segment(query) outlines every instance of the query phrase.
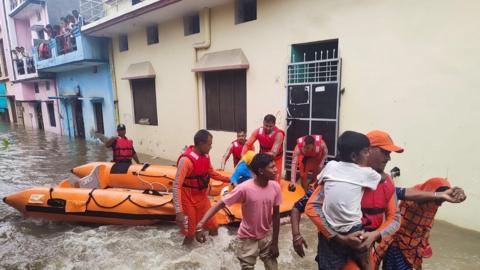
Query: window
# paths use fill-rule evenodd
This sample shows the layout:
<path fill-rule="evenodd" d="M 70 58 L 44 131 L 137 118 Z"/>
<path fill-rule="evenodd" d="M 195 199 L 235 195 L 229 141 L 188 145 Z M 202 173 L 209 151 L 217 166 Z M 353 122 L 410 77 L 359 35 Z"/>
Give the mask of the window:
<path fill-rule="evenodd" d="M 153 44 L 157 44 L 159 41 L 158 26 L 156 25 L 152 26 L 147 27 L 147 44 L 149 45 Z"/>
<path fill-rule="evenodd" d="M 55 113 L 54 106 L 54 102 L 52 101 L 48 102 L 47 103 L 47 107 L 49 118 L 51 128 L 52 127 L 56 127 Z"/>
<path fill-rule="evenodd" d="M 35 93 L 39 93 L 39 84 L 40 83 L 36 82 L 34 84 L 34 89 Z"/>
<path fill-rule="evenodd" d="M 255 0 L 236 0 L 235 3 L 235 23 L 238 24 L 250 21 L 256 20 L 257 18 L 257 1 Z"/>
<path fill-rule="evenodd" d="M 42 18 L 41 17 L 41 13 L 37 11 L 36 13 L 37 21 L 39 21 L 40 22 Z"/>
<path fill-rule="evenodd" d="M 93 105 L 94 112 L 95 116 L 96 124 L 96 132 L 102 134 L 104 134 L 104 127 L 103 114 L 102 103 L 100 102 L 94 102 Z"/>
<path fill-rule="evenodd" d="M 186 36 L 198 33 L 200 32 L 200 21 L 199 14 L 197 13 L 192 15 L 184 17 L 184 35 Z"/>
<path fill-rule="evenodd" d="M 135 5 L 141 2 L 143 0 L 132 0 L 132 5 Z"/>
<path fill-rule="evenodd" d="M 46 91 L 49 91 L 50 89 L 50 81 L 46 81 L 45 84 Z"/>
<path fill-rule="evenodd" d="M 131 84 L 133 100 L 134 104 L 134 111 L 135 123 L 139 124 L 148 125 L 158 125 L 157 113 L 156 100 L 155 79 L 137 79 L 135 80 L 130 80 Z"/>
<path fill-rule="evenodd" d="M 204 75 L 205 81 L 206 103 L 207 125 L 207 129 L 212 130 L 231 131 L 246 130 L 246 70 L 233 70 L 213 72 L 206 72 Z"/>
<path fill-rule="evenodd" d="M 120 52 L 127 51 L 128 51 L 128 36 L 126 35 L 121 35 L 119 38 L 119 50 Z"/>

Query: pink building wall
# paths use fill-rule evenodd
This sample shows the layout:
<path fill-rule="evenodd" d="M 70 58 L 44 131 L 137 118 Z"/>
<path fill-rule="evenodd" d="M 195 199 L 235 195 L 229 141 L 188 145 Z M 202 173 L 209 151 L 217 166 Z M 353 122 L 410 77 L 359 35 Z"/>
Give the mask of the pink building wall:
<path fill-rule="evenodd" d="M 35 99 L 42 101 L 41 105 L 42 107 L 43 125 L 45 130 L 53 133 L 62 134 L 61 124 L 60 120 L 59 111 L 59 105 L 60 105 L 58 100 L 52 100 L 48 97 L 57 96 L 57 92 L 55 82 L 54 80 L 48 80 L 50 83 L 50 87 L 48 91 L 46 87 L 47 81 L 38 81 L 39 89 L 39 93 L 35 93 Z M 55 126 L 51 126 L 50 119 L 47 106 L 47 102 L 53 102 L 54 108 Z"/>
<path fill-rule="evenodd" d="M 32 46 L 32 38 L 30 26 L 29 21 L 26 20 L 14 19 L 16 35 L 17 39 L 17 46 L 22 47 L 24 47 L 27 54 L 27 55 L 31 56 Z"/>

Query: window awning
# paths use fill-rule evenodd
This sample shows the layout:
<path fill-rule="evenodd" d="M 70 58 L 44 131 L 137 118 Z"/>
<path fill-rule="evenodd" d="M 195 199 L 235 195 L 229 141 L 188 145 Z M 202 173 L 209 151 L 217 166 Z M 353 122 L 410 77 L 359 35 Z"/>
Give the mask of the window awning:
<path fill-rule="evenodd" d="M 138 63 L 132 64 L 130 65 L 124 75 L 121 79 L 126 80 L 138 79 L 153 78 L 156 76 L 153 67 L 149 61 Z"/>
<path fill-rule="evenodd" d="M 195 65 L 192 69 L 193 72 L 198 72 L 219 71 L 224 70 L 245 69 L 249 69 L 249 63 L 246 57 L 241 49 L 234 49 L 230 50 L 222 51 L 212 53 L 208 53 L 203 56 Z"/>
<path fill-rule="evenodd" d="M 78 97 L 78 95 L 74 94 L 76 95 L 71 94 L 73 95 L 65 95 L 53 96 L 49 96 L 48 99 L 55 100 L 55 99 L 62 100 L 68 100 L 77 99 Z"/>
<path fill-rule="evenodd" d="M 95 103 L 99 103 L 103 102 L 103 97 L 80 97 L 77 99 L 82 100 L 88 100 L 94 103 L 97 102 Z"/>

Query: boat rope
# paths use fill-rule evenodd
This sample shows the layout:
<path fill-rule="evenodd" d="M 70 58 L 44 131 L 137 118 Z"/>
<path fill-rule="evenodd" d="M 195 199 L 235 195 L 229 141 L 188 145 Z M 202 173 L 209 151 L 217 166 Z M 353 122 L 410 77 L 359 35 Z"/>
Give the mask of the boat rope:
<path fill-rule="evenodd" d="M 136 175 L 139 180 L 145 184 L 149 185 L 151 190 L 155 190 L 154 185 L 154 184 L 158 184 L 159 185 L 163 188 L 165 192 L 167 192 L 169 191 L 168 187 L 163 184 L 159 182 L 150 182 L 143 179 L 142 178 L 141 176 L 147 176 L 148 178 L 148 175 L 142 175 L 140 172 L 143 170 L 141 169 L 140 169 L 133 174 Z M 160 176 L 160 177 L 164 177 L 171 180 L 175 180 L 165 175 L 164 176 Z"/>
<path fill-rule="evenodd" d="M 172 200 L 170 200 L 162 204 L 150 206 L 145 206 L 141 205 L 136 202 L 132 200 L 131 195 L 129 195 L 123 200 L 116 204 L 112 206 L 108 206 L 102 205 L 99 203 L 98 202 L 93 195 L 93 192 L 97 189 L 92 189 L 90 193 L 88 194 L 89 196 L 88 201 L 87 199 L 86 206 L 88 207 L 89 202 L 92 201 L 99 207 L 101 208 L 108 209 L 112 209 L 117 207 L 128 201 L 134 205 L 136 205 L 138 207 L 146 209 L 155 208 L 161 207 L 167 204 L 172 202 Z"/>

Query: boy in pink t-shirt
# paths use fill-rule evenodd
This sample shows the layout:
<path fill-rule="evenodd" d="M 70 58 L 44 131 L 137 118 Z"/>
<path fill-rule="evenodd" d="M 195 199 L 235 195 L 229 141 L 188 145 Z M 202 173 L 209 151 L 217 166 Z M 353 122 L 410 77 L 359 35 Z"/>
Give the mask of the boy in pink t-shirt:
<path fill-rule="evenodd" d="M 275 181 L 269 181 L 269 179 L 275 179 L 277 169 L 272 156 L 265 154 L 257 154 L 253 159 L 250 165 L 251 169 L 255 173 L 255 177 L 240 184 L 222 200 L 209 209 L 197 225 L 196 236 L 196 240 L 202 243 L 206 241 L 203 225 L 220 210 L 227 206 L 237 203 L 241 204 L 243 218 L 239 227 L 237 237 L 238 244 L 236 254 L 240 262 L 242 269 L 254 269 L 257 257 L 259 257 L 264 263 L 266 270 L 275 270 L 278 268 L 276 259 L 279 255 L 278 244 L 278 240 L 280 220 L 279 207 L 282 201 L 280 185 Z"/>

